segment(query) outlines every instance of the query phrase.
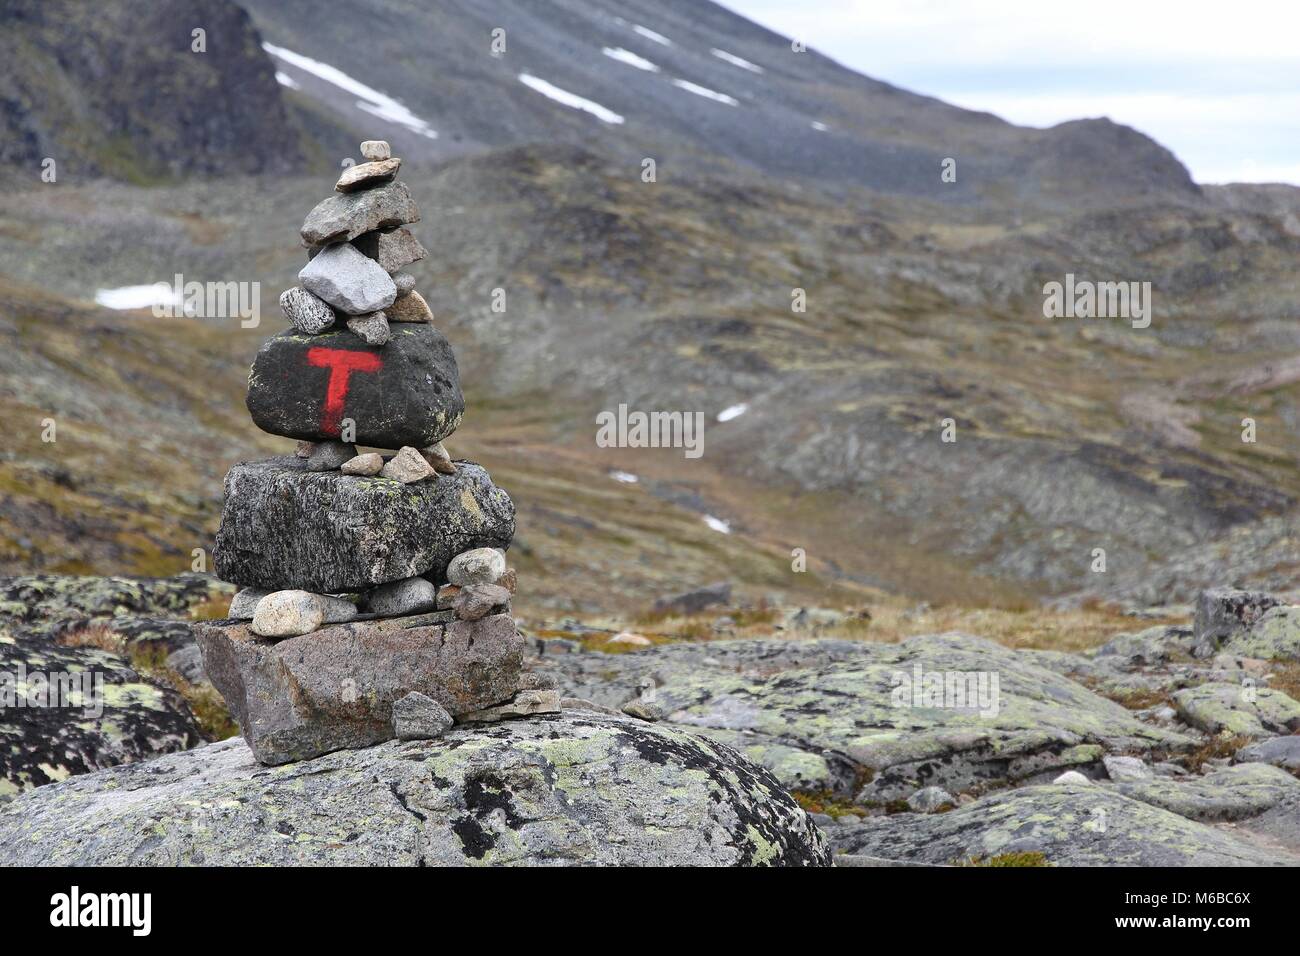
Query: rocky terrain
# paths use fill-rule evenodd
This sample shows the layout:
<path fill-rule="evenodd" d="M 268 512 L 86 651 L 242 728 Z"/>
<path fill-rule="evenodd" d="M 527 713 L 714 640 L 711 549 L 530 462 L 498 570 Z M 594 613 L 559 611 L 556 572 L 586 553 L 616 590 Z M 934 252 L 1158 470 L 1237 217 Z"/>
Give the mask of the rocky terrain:
<path fill-rule="evenodd" d="M 33 610 L 10 618 L 0 650 L 33 666 L 107 667 L 166 629 L 178 651 L 134 678 L 137 688 L 109 695 L 98 725 L 48 711 L 39 737 L 9 722 L 5 788 L 17 797 L 0 811 L 0 847 L 18 852 L 34 840 L 63 862 L 520 862 L 824 863 L 823 838 L 838 865 L 930 864 L 1049 865 L 1300 865 L 1300 607 L 1260 593 L 1223 589 L 1204 593 L 1192 621 L 1116 632 L 1080 653 L 1011 645 L 956 632 L 872 639 L 871 620 L 826 610 L 735 607 L 720 588 L 665 602 L 645 623 L 534 622 L 526 625 L 525 670 L 561 693 L 561 712 L 459 726 L 434 740 L 393 742 L 271 768 L 259 767 L 239 739 L 188 750 L 197 740 L 151 730 L 187 718 L 205 677 L 187 659 L 195 651 L 189 625 L 140 615 L 192 605 L 222 613 L 201 580 L 175 582 L 12 579 L 5 591 Z M 64 658 L 90 623 L 114 638 L 88 656 Z M 161 820 L 157 839 L 140 837 L 135 819 Z M 944 697 L 958 684 L 967 697 Z"/>
<path fill-rule="evenodd" d="M 0 561 L 0 675 L 98 674 L 103 708 L 0 708 L 0 849 L 70 862 L 621 862 L 978 865 L 1293 865 L 1300 861 L 1300 591 L 1300 333 L 1300 190 L 1286 186 L 1197 186 L 1174 156 L 1141 133 L 1099 118 L 1028 130 L 863 77 L 708 3 L 625 0 L 463 3 L 360 0 L 320 18 L 298 2 L 15 3 L 0 11 L 0 189 Z M 335 752 L 311 727 L 287 766 L 258 766 L 220 693 L 208 679 L 196 631 L 262 652 L 252 597 L 213 581 L 213 571 L 260 591 L 310 590 L 322 617 L 282 643 L 282 658 L 316 636 L 330 680 L 393 585 L 417 576 L 435 591 L 460 551 L 509 545 L 509 564 L 528 585 L 496 619 L 518 678 L 563 697 L 558 711 L 513 710 L 427 740 L 391 740 L 403 718 L 380 673 L 364 749 Z M 285 377 L 313 346 L 362 339 L 416 377 L 460 369 L 439 409 L 374 407 L 361 449 L 322 434 Z M 336 551 L 347 523 L 303 531 L 361 476 L 410 468 L 400 497 L 347 499 L 420 560 L 409 570 Z M 1065 279 L 1152 283 L 1152 321 L 1044 318 L 1044 284 Z M 596 417 L 623 406 L 703 415 L 704 449 L 601 447 Z M 177 278 L 249 287 L 254 314 L 156 314 L 119 305 L 121 291 Z M 514 525 L 489 540 L 447 540 L 465 490 L 508 488 Z M 400 610 L 381 640 L 466 623 L 442 606 Z M 927 701 L 924 674 L 947 675 L 976 702 Z M 420 209 L 419 257 L 380 248 Z M 234 699 L 253 670 L 212 669 Z M 340 592 L 357 620 L 324 621 Z M 338 179 L 337 196 L 319 204 L 322 174 Z M 335 717 L 355 710 L 321 683 Z"/>

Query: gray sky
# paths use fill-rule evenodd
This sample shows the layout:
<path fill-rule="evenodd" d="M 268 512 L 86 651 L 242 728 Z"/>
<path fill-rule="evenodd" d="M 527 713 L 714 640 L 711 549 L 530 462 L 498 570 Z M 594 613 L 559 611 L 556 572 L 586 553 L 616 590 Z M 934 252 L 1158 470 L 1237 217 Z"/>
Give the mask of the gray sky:
<path fill-rule="evenodd" d="M 1300 0 L 1093 0 L 1065 3 L 1060 0 L 721 0 L 724 5 L 774 30 L 800 39 L 846 66 L 875 78 L 968 108 L 986 110 L 1020 125 L 1049 126 L 1069 119 L 1104 116 L 1144 131 L 1172 150 L 1201 182 L 1251 181 L 1300 183 Z"/>

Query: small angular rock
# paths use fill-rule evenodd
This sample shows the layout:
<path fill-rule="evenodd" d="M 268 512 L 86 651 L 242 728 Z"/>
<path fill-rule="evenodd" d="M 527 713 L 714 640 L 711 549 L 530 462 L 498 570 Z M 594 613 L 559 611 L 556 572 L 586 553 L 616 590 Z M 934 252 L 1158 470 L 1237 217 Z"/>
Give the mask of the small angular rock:
<path fill-rule="evenodd" d="M 504 588 L 512 595 L 516 593 L 517 587 L 517 576 L 514 568 L 508 568 L 495 583 Z"/>
<path fill-rule="evenodd" d="M 344 474 L 360 476 L 371 476 L 378 475 L 384 464 L 382 456 L 374 452 L 358 455 L 343 464 L 340 469 Z"/>
<path fill-rule="evenodd" d="M 438 589 L 437 598 L 437 608 L 441 610 L 446 609 L 451 609 L 455 600 L 461 589 L 458 585 L 444 584 Z"/>
<path fill-rule="evenodd" d="M 1152 770 L 1139 758 L 1128 756 L 1108 755 L 1103 758 L 1103 763 L 1111 780 L 1118 782 L 1122 781 L 1150 779 L 1153 775 Z"/>
<path fill-rule="evenodd" d="M 357 452 L 354 445 L 338 441 L 326 441 L 315 444 L 310 455 L 307 459 L 307 469 L 312 472 L 325 472 L 340 469 L 342 465 L 356 456 Z"/>
<path fill-rule="evenodd" d="M 403 272 L 399 272 L 392 275 L 397 291 L 398 298 L 409 294 L 414 291 L 416 282 L 415 277 L 409 273 Z"/>
<path fill-rule="evenodd" d="M 455 474 L 456 467 L 443 447 L 441 442 L 420 451 L 423 456 L 435 470 L 441 474 Z"/>
<path fill-rule="evenodd" d="M 939 787 L 931 786 L 918 790 L 907 799 L 907 804 L 914 812 L 925 813 L 931 813 L 936 812 L 946 807 L 956 807 L 956 800 L 951 794 Z"/>
<path fill-rule="evenodd" d="M 391 338 L 391 333 L 384 311 L 379 311 L 363 316 L 354 316 L 348 320 L 347 327 L 352 333 L 358 336 L 371 346 L 384 346 Z"/>
<path fill-rule="evenodd" d="M 383 270 L 391 274 L 395 273 L 414 262 L 424 259 L 427 255 L 427 251 L 413 234 L 405 228 L 397 228 L 366 233 L 356 238 L 352 244 L 364 255 L 376 261 Z"/>
<path fill-rule="evenodd" d="M 457 555 L 450 563 L 447 570 L 447 582 L 460 586 L 483 584 L 494 584 L 506 570 L 505 556 L 498 550 L 491 548 L 480 548 Z"/>
<path fill-rule="evenodd" d="M 393 732 L 399 740 L 412 740 L 433 739 L 442 735 L 454 725 L 454 719 L 441 704 L 422 693 L 413 691 L 393 704 L 392 713 Z"/>
<path fill-rule="evenodd" d="M 318 334 L 334 326 L 336 316 L 330 305 L 319 297 L 301 287 L 294 287 L 283 292 L 280 297 L 280 306 L 287 320 L 297 329 L 308 334 Z"/>
<path fill-rule="evenodd" d="M 397 299 L 386 311 L 391 321 L 403 323 L 432 323 L 434 316 L 426 301 L 419 292 L 413 291 Z"/>
<path fill-rule="evenodd" d="M 380 476 L 398 481 L 404 484 L 419 482 L 436 474 L 433 469 L 414 447 L 405 446 L 381 468 Z"/>
<path fill-rule="evenodd" d="M 550 713 L 559 713 L 561 709 L 561 698 L 558 690 L 520 690 L 510 702 L 466 714 L 461 717 L 462 723 L 483 723 Z"/>
<path fill-rule="evenodd" d="M 258 602 L 270 592 L 255 588 L 242 588 L 236 593 L 231 602 L 227 615 L 229 619 L 252 621 Z"/>
<path fill-rule="evenodd" d="M 363 255 L 350 243 L 338 243 L 328 247 L 310 261 L 298 274 L 305 289 L 333 307 L 350 315 L 363 315 L 381 310 L 392 304 L 396 297 L 396 287 L 389 275 L 371 259 Z"/>
<path fill-rule="evenodd" d="M 391 158 L 391 149 L 390 144 L 386 141 L 363 141 L 360 145 L 360 150 L 361 154 L 366 160 L 373 161 L 381 161 Z"/>
<path fill-rule="evenodd" d="M 295 450 L 295 456 L 302 459 L 309 459 L 315 447 L 316 443 L 312 441 L 298 441 Z"/>
<path fill-rule="evenodd" d="M 368 188 L 391 182 L 395 177 L 401 165 L 400 158 L 390 158 L 383 160 L 378 160 L 353 165 L 344 170 L 335 185 L 336 191 L 345 193 Z"/>
<path fill-rule="evenodd" d="M 367 597 L 367 606 L 372 613 L 385 617 L 395 617 L 437 610 L 437 588 L 429 581 L 420 577 L 413 577 L 377 586 Z"/>
<path fill-rule="evenodd" d="M 494 611 L 494 609 L 509 605 L 510 594 L 505 589 L 493 584 L 477 584 L 462 587 L 452 602 L 452 607 L 459 619 L 469 621 L 481 619 Z"/>
<path fill-rule="evenodd" d="M 300 590 L 285 590 L 273 592 L 265 596 L 257 605 L 250 629 L 255 634 L 262 637 L 290 637 L 304 635 L 316 630 L 324 622 L 325 608 L 318 594 Z"/>

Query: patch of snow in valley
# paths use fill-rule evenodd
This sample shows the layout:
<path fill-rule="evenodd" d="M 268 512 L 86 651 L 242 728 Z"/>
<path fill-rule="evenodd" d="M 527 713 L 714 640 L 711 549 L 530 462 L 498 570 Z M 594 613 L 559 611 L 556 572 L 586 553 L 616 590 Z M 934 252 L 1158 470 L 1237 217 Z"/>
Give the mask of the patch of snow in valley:
<path fill-rule="evenodd" d="M 715 419 L 719 422 L 725 422 L 737 418 L 745 413 L 748 409 L 748 403 L 740 403 L 730 406 L 718 413 Z"/>
<path fill-rule="evenodd" d="M 173 287 L 165 282 L 160 282 L 152 284 L 122 287 L 98 290 L 95 295 L 95 302 L 104 307 L 117 310 L 151 309 L 156 305 L 174 307 L 182 303 L 176 297 Z"/>
<path fill-rule="evenodd" d="M 709 528 L 724 534 L 730 534 L 731 531 L 729 523 L 711 515 L 704 515 L 703 520 Z"/>
<path fill-rule="evenodd" d="M 280 71 L 276 71 L 275 78 L 278 83 L 290 89 L 301 89 L 301 85 L 290 76 Z"/>
<path fill-rule="evenodd" d="M 830 128 L 827 125 L 819 121 L 813 121 L 811 124 L 811 128 L 817 131 L 826 131 Z"/>
<path fill-rule="evenodd" d="M 688 92 L 731 106 L 739 106 L 738 100 L 728 95 L 714 91 L 682 79 L 673 79 L 671 84 Z"/>
<path fill-rule="evenodd" d="M 640 480 L 637 475 L 619 470 L 613 470 L 609 472 L 609 476 L 615 480 L 624 483 L 636 483 Z"/>
<path fill-rule="evenodd" d="M 762 74 L 766 71 L 761 67 L 749 61 L 717 48 L 712 48 L 710 52 L 714 56 L 733 65 L 757 74 Z"/>
<path fill-rule="evenodd" d="M 666 37 L 648 28 L 638 24 L 634 24 L 633 29 L 637 34 L 665 46 L 672 46 L 672 41 Z"/>
<path fill-rule="evenodd" d="M 359 81 L 334 67 L 281 47 L 264 42 L 263 47 L 270 55 L 323 80 L 357 97 L 356 106 L 364 111 L 405 127 L 413 132 L 431 139 L 436 139 L 438 134 L 427 122 L 414 114 L 396 99 Z"/>
<path fill-rule="evenodd" d="M 645 71 L 659 73 L 661 67 L 621 47 L 617 48 L 604 47 L 601 52 L 607 57 Z"/>
<path fill-rule="evenodd" d="M 526 73 L 520 73 L 518 79 L 531 89 L 563 105 L 590 113 L 606 123 L 613 124 L 621 124 L 625 121 L 622 116 L 596 103 L 559 88 L 544 80 Z"/>

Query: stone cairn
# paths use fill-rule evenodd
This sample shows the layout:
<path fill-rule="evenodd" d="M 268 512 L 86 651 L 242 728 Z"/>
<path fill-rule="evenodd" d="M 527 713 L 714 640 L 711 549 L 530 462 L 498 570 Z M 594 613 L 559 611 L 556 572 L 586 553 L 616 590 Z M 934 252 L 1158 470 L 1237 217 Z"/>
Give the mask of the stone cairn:
<path fill-rule="evenodd" d="M 299 441 L 296 454 L 237 464 L 224 479 L 225 502 L 213 557 L 221 579 L 240 586 L 227 620 L 196 627 L 206 673 L 225 699 L 259 762 L 279 764 L 385 740 L 434 738 L 456 722 L 487 721 L 559 710 L 559 694 L 523 668 L 523 643 L 509 612 L 516 579 L 504 556 L 514 534 L 514 505 L 477 463 L 453 461 L 441 443 L 461 424 L 464 407 L 455 355 L 405 268 L 427 252 L 405 226 L 421 218 L 385 141 L 361 143 L 364 161 L 344 171 L 333 195 L 312 209 L 300 231 L 310 259 L 279 303 L 293 327 L 272 337 L 258 352 L 249 375 L 247 408 L 262 430 Z M 358 452 L 357 444 L 396 453 Z"/>

